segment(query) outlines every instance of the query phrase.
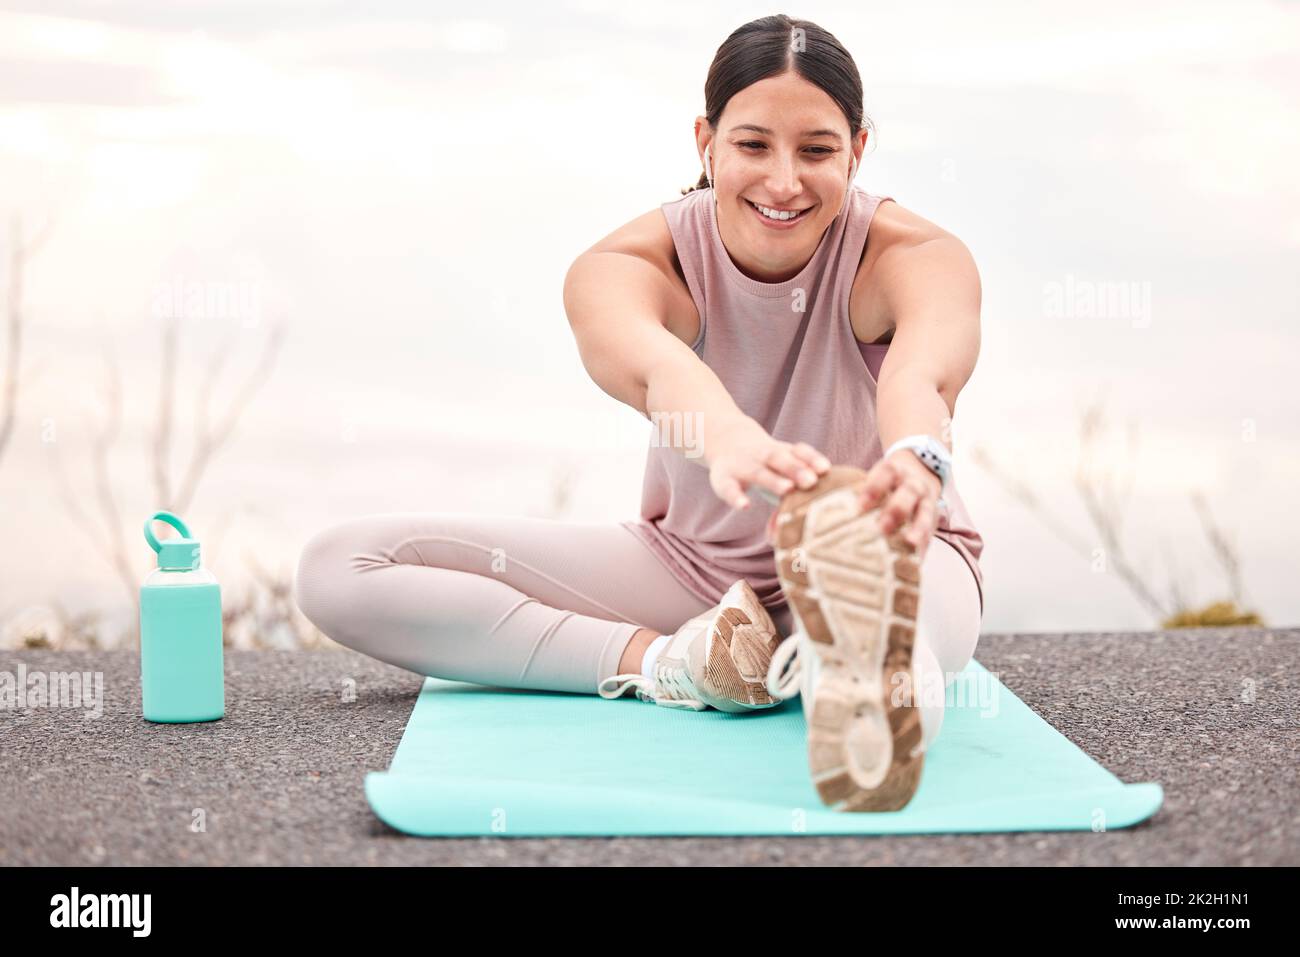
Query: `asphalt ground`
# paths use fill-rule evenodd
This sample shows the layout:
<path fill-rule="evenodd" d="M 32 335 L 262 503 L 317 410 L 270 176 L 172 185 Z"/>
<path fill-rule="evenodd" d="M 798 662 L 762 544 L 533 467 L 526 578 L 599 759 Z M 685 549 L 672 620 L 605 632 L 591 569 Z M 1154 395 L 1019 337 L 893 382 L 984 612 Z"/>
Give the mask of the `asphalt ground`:
<path fill-rule="evenodd" d="M 313 652 L 226 652 L 227 716 L 219 722 L 157 726 L 140 716 L 139 659 L 133 652 L 0 651 L 0 671 L 103 672 L 102 715 L 91 720 L 74 708 L 0 708 L 0 865 L 735 865 L 1295 865 L 1300 862 L 1300 733 L 1300 629 L 1191 629 L 1148 633 L 990 634 L 981 637 L 975 657 L 1027 704 L 1122 781 L 1161 783 L 1166 801 L 1154 817 L 1132 828 L 1104 831 L 904 836 L 704 838 L 414 838 L 394 831 L 375 817 L 362 793 L 365 773 L 388 767 L 422 684 L 422 677 L 345 649 Z M 195 829 L 195 808 L 203 809 L 203 828 Z M 342 693 L 350 678 L 356 700 Z"/>

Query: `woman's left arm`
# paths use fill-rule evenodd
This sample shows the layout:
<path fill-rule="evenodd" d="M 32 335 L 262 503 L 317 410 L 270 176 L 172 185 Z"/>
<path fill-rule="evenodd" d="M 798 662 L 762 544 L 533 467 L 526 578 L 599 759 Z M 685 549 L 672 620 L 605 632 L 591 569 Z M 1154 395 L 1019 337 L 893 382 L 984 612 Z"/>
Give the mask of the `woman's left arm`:
<path fill-rule="evenodd" d="M 884 251 L 875 265 L 877 291 L 894 324 L 894 333 L 882 365 L 877 390 L 877 420 L 882 448 L 887 449 L 898 439 L 915 434 L 929 434 L 951 449 L 951 427 L 957 396 L 972 374 L 979 351 L 981 288 L 978 272 L 969 250 L 957 237 L 944 232 L 934 238 Z M 886 533 L 910 524 L 905 536 L 923 558 L 938 520 L 939 479 L 910 449 L 900 449 L 871 468 L 861 499 L 864 511 L 883 501 L 881 524 Z"/>

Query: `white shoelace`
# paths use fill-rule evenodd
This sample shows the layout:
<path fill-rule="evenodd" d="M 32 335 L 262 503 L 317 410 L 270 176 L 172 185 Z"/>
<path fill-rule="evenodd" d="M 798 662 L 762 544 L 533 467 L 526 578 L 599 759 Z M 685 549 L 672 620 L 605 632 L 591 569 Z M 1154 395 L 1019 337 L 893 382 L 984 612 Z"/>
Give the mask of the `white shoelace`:
<path fill-rule="evenodd" d="M 798 690 L 800 671 L 800 660 L 798 655 L 801 633 L 795 631 L 779 645 L 770 662 L 766 680 L 767 692 L 774 697 L 783 700 L 794 695 Z M 789 671 L 783 677 L 782 672 L 789 664 Z"/>
<path fill-rule="evenodd" d="M 642 700 L 662 706 L 688 709 L 697 711 L 704 710 L 708 705 L 692 696 L 698 693 L 684 668 L 665 664 L 658 659 L 654 666 L 655 680 L 651 680 L 639 673 L 630 673 L 612 676 L 601 682 L 598 691 L 603 698 L 619 698 L 629 686 L 634 687 L 636 696 Z"/>

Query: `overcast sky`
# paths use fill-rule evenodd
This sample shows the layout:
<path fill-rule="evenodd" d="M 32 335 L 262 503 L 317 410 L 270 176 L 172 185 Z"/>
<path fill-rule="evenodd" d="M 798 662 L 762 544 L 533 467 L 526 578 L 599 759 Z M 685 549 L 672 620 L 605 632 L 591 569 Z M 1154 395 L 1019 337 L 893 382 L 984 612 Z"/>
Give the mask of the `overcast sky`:
<path fill-rule="evenodd" d="M 137 529 L 154 504 L 144 454 L 157 398 L 160 298 L 192 281 L 246 293 L 229 314 L 188 317 L 182 330 L 180 429 L 217 344 L 232 335 L 237 346 L 215 401 L 223 409 L 278 319 L 289 329 L 278 364 L 202 482 L 189 524 L 222 532 L 208 559 L 223 582 L 238 583 L 247 556 L 290 568 L 305 537 L 329 522 L 363 512 L 438 509 L 547 515 L 555 474 L 574 475 L 566 520 L 615 521 L 636 515 L 649 424 L 596 388 L 581 365 L 562 310 L 561 282 L 572 257 L 618 226 L 676 196 L 699 175 L 692 130 L 712 54 L 734 27 L 773 10 L 741 3 L 475 3 L 173 2 L 0 3 L 0 212 L 52 228 L 28 272 L 19 431 L 0 465 L 0 617 L 57 598 L 74 607 L 120 606 L 124 596 L 52 490 L 52 451 L 67 463 L 76 493 L 90 499 L 88 440 L 110 351 L 121 370 L 127 414 L 111 464 L 124 527 L 144 573 L 149 555 Z M 1275 626 L 1298 622 L 1300 593 L 1293 585 L 1294 490 L 1300 481 L 1294 370 L 1300 245 L 1300 3 L 892 4 L 853 2 L 786 9 L 830 29 L 857 59 L 878 138 L 856 181 L 956 233 L 974 252 L 984 286 L 980 363 L 960 398 L 954 430 L 958 484 L 985 541 L 986 631 L 1150 628 L 1150 617 L 1112 570 L 1101 572 L 971 459 L 976 444 L 1033 489 L 1076 542 L 1101 544 L 1074 487 L 1080 409 L 1101 395 L 1119 429 L 1106 460 L 1133 473 L 1123 543 L 1159 591 L 1174 577 L 1197 604 L 1227 594 L 1188 495 L 1200 490 L 1240 550 L 1248 601 Z M 1088 307 L 1088 294 L 1130 290 L 1128 305 Z M 1141 441 L 1131 454 L 1122 431 L 1131 421 Z"/>

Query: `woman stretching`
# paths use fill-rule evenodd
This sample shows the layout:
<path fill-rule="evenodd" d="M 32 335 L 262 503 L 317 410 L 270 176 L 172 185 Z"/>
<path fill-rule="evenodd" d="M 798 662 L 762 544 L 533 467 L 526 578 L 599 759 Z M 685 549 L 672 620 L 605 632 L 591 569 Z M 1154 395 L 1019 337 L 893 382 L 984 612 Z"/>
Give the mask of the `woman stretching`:
<path fill-rule="evenodd" d="M 771 15 L 741 26 L 718 49 L 706 81 L 706 114 L 694 122 L 703 175 L 693 189 L 626 224 L 578 256 L 565 278 L 564 303 L 584 366 L 603 391 L 638 410 L 653 423 L 639 519 L 607 524 L 447 513 L 375 515 L 328 527 L 305 546 L 296 577 L 296 601 L 310 620 L 335 641 L 427 676 L 508 687 L 636 697 L 660 705 L 741 713 L 770 708 L 799 692 L 807 721 L 810 772 L 824 804 L 843 811 L 894 810 L 908 804 L 918 785 L 924 753 L 940 730 L 946 686 L 973 656 L 983 614 L 980 538 L 952 482 L 949 432 L 957 396 L 972 373 L 979 347 L 980 282 L 971 255 L 959 239 L 892 201 L 852 185 L 868 138 L 860 77 L 852 58 L 834 37 L 811 22 Z"/>

